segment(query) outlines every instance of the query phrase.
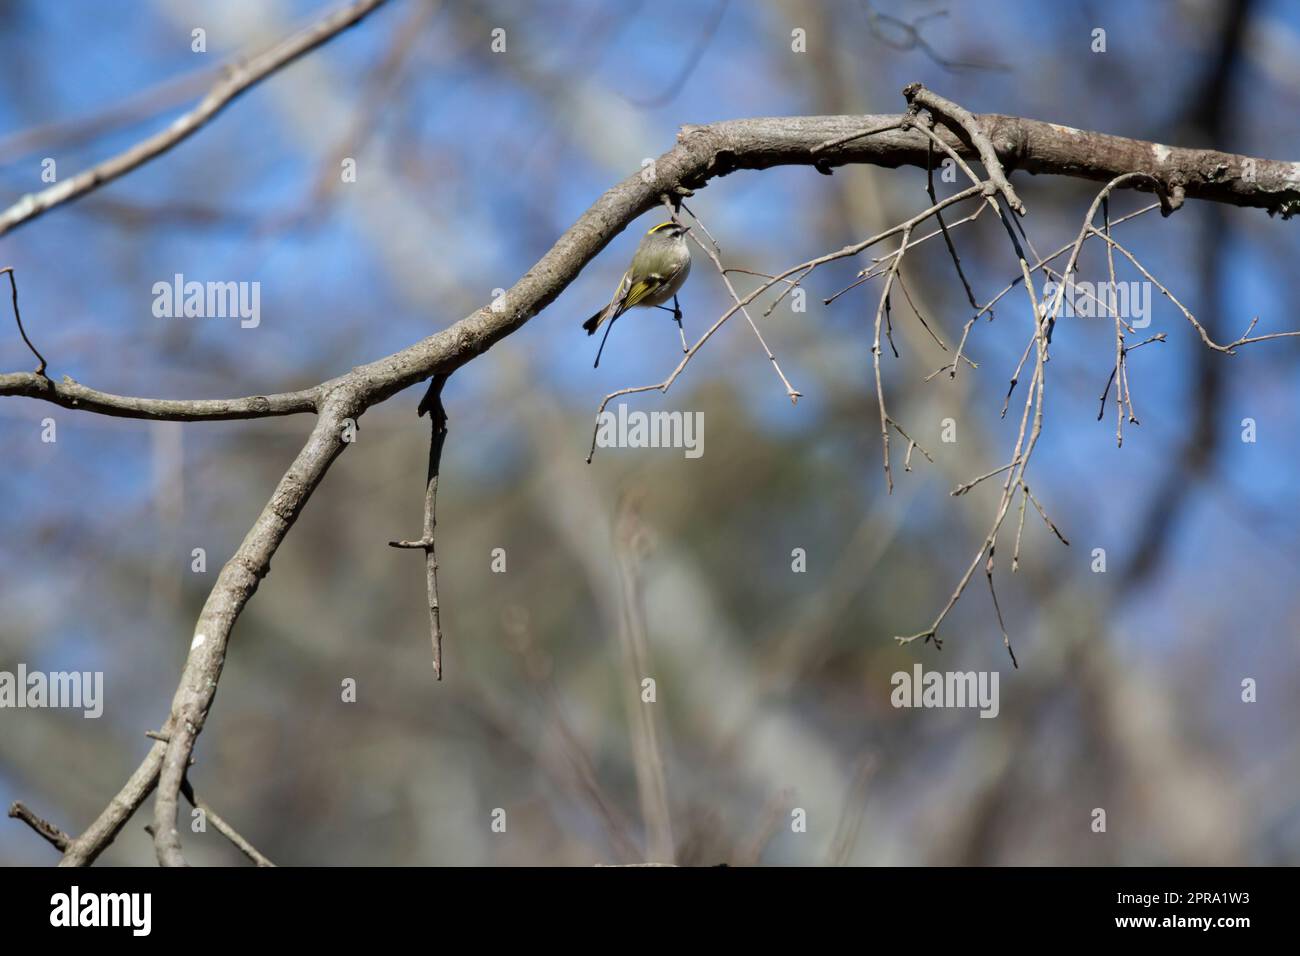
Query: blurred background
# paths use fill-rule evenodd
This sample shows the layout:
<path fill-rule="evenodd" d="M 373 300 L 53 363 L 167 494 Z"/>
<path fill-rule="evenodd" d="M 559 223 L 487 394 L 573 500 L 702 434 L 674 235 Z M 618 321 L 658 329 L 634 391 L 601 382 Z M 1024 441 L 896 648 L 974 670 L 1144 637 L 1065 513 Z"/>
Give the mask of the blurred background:
<path fill-rule="evenodd" d="M 738 317 L 715 336 L 669 393 L 633 396 L 629 407 L 704 412 L 704 454 L 606 448 L 584 463 L 597 403 L 612 388 L 660 382 L 681 356 L 668 315 L 641 311 L 617 324 L 599 370 L 579 322 L 605 302 L 653 212 L 620 236 L 550 308 L 451 379 L 438 526 L 446 679 L 431 676 L 422 560 L 385 542 L 418 536 L 428 433 L 414 388 L 364 415 L 358 441 L 330 470 L 235 629 L 224 678 L 189 776 L 199 794 L 278 864 L 589 864 L 661 859 L 703 864 L 1262 864 L 1300 861 L 1299 353 L 1294 339 L 1252 346 L 1229 358 L 1205 349 L 1175 307 L 1157 293 L 1149 333 L 1168 332 L 1128 361 L 1137 418 L 1116 449 L 1113 392 L 1099 423 L 1097 401 L 1115 360 L 1109 320 L 1063 319 L 1054 336 L 1045 430 L 1027 480 L 1071 545 L 1064 548 L 1030 512 L 1015 576 L 1004 533 L 996 582 L 1020 669 L 1011 668 L 981 569 L 933 644 L 894 644 L 931 623 L 989 529 L 996 482 L 956 499 L 948 491 L 1008 460 L 1019 416 L 998 414 L 1027 335 L 1022 290 L 972 329 L 966 351 L 980 368 L 923 380 L 949 359 L 898 300 L 884 373 L 890 412 L 929 451 L 885 493 L 870 347 L 878 281 L 822 306 L 866 261 L 837 262 L 810 278 L 806 312 L 752 313 L 802 399 L 792 408 L 752 333 Z M 395 3 L 248 93 L 193 139 L 137 172 L 0 239 L 0 265 L 16 266 L 26 329 L 59 375 L 114 393 L 180 398 L 225 397 L 302 388 L 403 347 L 452 323 L 513 283 L 604 190 L 671 146 L 678 126 L 749 116 L 900 112 L 904 84 L 917 80 L 966 106 L 1160 142 L 1300 159 L 1300 10 L 1281 2 L 1032 3 L 901 0 Z M 77 834 L 115 794 L 163 724 L 204 596 L 310 430 L 310 417 L 182 425 L 113 420 L 14 397 L 0 401 L 0 670 L 102 670 L 106 701 L 99 721 L 61 710 L 0 710 L 0 803 L 18 800 Z M 227 59 L 265 47 L 330 8 L 321 2 L 154 0 L 126 4 L 0 0 L 0 206 L 40 189 L 43 159 L 64 179 L 161 128 L 203 95 Z M 690 200 L 731 266 L 773 272 L 881 230 L 928 205 L 923 170 L 799 168 L 731 174 Z M 1121 240 L 1220 338 L 1300 327 L 1297 226 L 1259 212 L 1191 202 L 1168 220 L 1151 214 L 1119 227 Z M 928 669 L 1000 671 L 1000 714 L 892 708 L 890 675 L 920 662 Z M 261 322 L 154 317 L 152 285 L 175 276 L 261 283 Z M 941 242 L 911 253 L 902 272 L 916 305 L 950 346 L 972 312 Z M 1029 237 L 1042 252 L 1072 241 L 1097 185 L 1018 175 Z M 981 305 L 1018 275 L 1001 227 L 982 219 L 953 235 Z M 721 279 L 699 252 L 682 300 L 687 334 L 697 337 L 727 306 Z M 2 825 L 0 863 L 51 864 L 56 853 L 18 821 Z M 109 864 L 153 864 L 143 811 L 100 859 Z M 182 832 L 192 862 L 245 863 L 218 834 Z M 5 306 L 0 371 L 32 368 Z M 1089 246 L 1080 277 L 1104 279 L 1105 256 Z M 1113 199 L 1115 217 L 1150 201 L 1128 192 Z M 643 676 L 656 680 L 656 703 L 639 702 Z M 357 182 L 339 182 L 343 159 L 356 159 Z M 1091 832 L 1093 808 L 1107 810 L 1107 833 Z M 57 421 L 57 442 L 40 441 L 42 419 Z M 1258 702 L 1242 703 L 1244 679 L 1258 681 Z"/>

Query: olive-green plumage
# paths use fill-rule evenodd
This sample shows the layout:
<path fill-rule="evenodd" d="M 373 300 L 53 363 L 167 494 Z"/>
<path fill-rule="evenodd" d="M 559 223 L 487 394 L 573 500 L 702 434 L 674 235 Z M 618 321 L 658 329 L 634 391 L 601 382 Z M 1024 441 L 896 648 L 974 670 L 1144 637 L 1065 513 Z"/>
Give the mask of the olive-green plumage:
<path fill-rule="evenodd" d="M 643 238 L 610 303 L 582 324 L 590 336 L 606 321 L 615 319 L 630 308 L 658 306 L 670 300 L 680 289 L 690 271 L 691 257 L 686 238 L 687 229 L 676 222 L 664 222 L 650 229 Z"/>

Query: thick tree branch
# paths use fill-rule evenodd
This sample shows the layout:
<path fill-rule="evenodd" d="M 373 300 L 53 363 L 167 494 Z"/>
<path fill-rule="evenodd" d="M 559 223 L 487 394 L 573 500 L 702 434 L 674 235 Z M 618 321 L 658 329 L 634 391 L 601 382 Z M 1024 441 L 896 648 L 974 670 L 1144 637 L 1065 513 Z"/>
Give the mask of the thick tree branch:
<path fill-rule="evenodd" d="M 510 334 L 553 301 L 584 266 L 637 217 L 666 197 L 701 188 L 714 178 L 739 170 L 792 165 L 864 163 L 889 167 L 908 165 L 926 168 L 929 138 L 917 130 L 890 130 L 813 155 L 818 145 L 853 133 L 859 127 L 887 127 L 901 116 L 752 118 L 681 129 L 676 147 L 655 160 L 652 177 L 638 172 L 606 192 L 519 282 L 493 303 L 439 333 L 383 359 L 353 371 L 366 380 L 364 400 L 371 405 L 438 372 L 450 373 Z M 1187 197 L 1290 214 L 1300 210 L 1300 163 L 1254 158 L 1210 150 L 1186 149 L 1076 130 L 1050 123 L 986 114 L 976 121 L 997 149 L 1004 167 L 1107 182 L 1129 171 L 1146 175 L 1125 184 L 1126 188 L 1152 192 L 1152 183 L 1181 183 Z M 974 156 L 970 148 L 943 131 L 938 134 L 959 154 Z"/>
<path fill-rule="evenodd" d="M 505 295 L 436 335 L 318 387 L 325 391 L 353 375 L 360 378 L 367 407 L 439 372 L 450 373 L 522 325 L 548 305 L 588 263 L 633 220 L 668 196 L 679 196 L 739 169 L 759 170 L 784 165 L 839 165 L 861 163 L 890 167 L 909 165 L 928 168 L 931 140 L 919 129 L 899 129 L 905 116 L 832 116 L 746 119 L 682 128 L 676 146 L 655 161 L 652 177 L 639 171 L 606 192 Z M 1187 197 L 1290 214 L 1300 210 L 1300 162 L 1278 161 L 1207 150 L 1172 147 L 1019 118 L 990 114 L 974 117 L 1005 167 L 1105 182 L 1125 173 L 1142 173 L 1125 186 L 1150 192 L 1160 184 L 1181 186 Z M 193 415 L 183 402 L 127 417 L 233 418 L 254 416 L 224 412 L 219 406 L 195 408 Z M 35 394 L 36 382 L 0 375 L 0 394 L 25 394 L 48 399 L 62 392 Z M 108 397 L 96 411 L 112 414 L 109 408 L 144 410 L 152 400 Z M 946 130 L 934 133 L 960 155 L 974 157 L 972 149 Z M 827 145 L 865 129 L 882 131 L 825 149 Z M 302 405 L 277 414 L 309 410 Z M 241 401 L 258 404 L 258 397 Z"/>
<path fill-rule="evenodd" d="M 184 865 L 176 824 L 177 800 L 197 735 L 201 732 L 218 685 L 233 624 L 269 570 L 272 557 L 334 459 L 343 451 L 350 439 L 351 427 L 364 409 L 355 386 L 341 386 L 332 390 L 322 401 L 319 416 L 309 438 L 232 558 L 224 565 L 199 616 L 191 648 L 164 732 L 168 735 L 161 767 L 153 821 L 155 848 L 160 863 L 167 866 Z"/>
<path fill-rule="evenodd" d="M 156 787 L 160 768 L 166 747 L 165 742 L 158 742 L 153 745 L 143 761 L 92 824 L 70 843 L 58 865 L 62 867 L 79 867 L 91 865 L 116 836 Z"/>

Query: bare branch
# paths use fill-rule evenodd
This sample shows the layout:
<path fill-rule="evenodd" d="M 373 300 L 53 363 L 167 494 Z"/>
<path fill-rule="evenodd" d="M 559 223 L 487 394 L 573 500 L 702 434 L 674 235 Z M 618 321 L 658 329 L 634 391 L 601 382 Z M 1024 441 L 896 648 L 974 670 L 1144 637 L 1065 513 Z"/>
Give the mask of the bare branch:
<path fill-rule="evenodd" d="M 71 843 L 73 838 L 52 824 L 40 817 L 20 802 L 14 801 L 7 812 L 9 817 L 18 819 L 27 824 L 39 835 L 61 852 L 66 850 Z"/>
<path fill-rule="evenodd" d="M 0 270 L 0 274 L 7 274 L 11 288 L 13 313 L 21 338 L 38 360 L 38 366 L 35 372 L 36 377 L 44 377 L 47 362 L 28 337 L 22 322 L 18 301 L 18 293 L 15 274 L 13 267 L 6 267 Z"/>
<path fill-rule="evenodd" d="M 897 117 L 893 117 L 867 128 L 837 137 L 818 144 L 812 148 L 811 153 L 815 155 L 847 144 L 863 138 L 872 136 L 885 132 L 901 129 L 904 125 L 901 119 Z"/>
<path fill-rule="evenodd" d="M 176 826 L 178 799 L 195 744 L 215 695 L 235 622 L 268 571 L 273 556 L 332 463 L 347 447 L 346 430 L 366 409 L 431 376 L 446 377 L 519 328 L 552 302 L 596 255 L 635 218 L 670 197 L 682 197 L 737 169 L 765 169 L 782 165 L 815 165 L 823 171 L 849 162 L 929 168 L 935 146 L 957 157 L 979 155 L 1012 210 L 1020 207 L 1003 168 L 1099 180 L 1134 188 L 1184 196 L 1287 213 L 1300 203 L 1300 175 L 1296 164 L 1208 151 L 1172 148 L 1012 117 L 971 115 L 926 91 L 911 88 L 966 135 L 924 130 L 911 115 L 750 119 L 682 128 L 675 146 L 656 160 L 648 176 L 640 169 L 600 197 L 518 282 L 492 303 L 420 342 L 305 391 L 224 401 L 180 402 L 106 395 L 65 380 L 58 384 L 29 373 L 0 376 L 0 394 L 23 395 L 104 414 L 166 420 L 242 418 L 313 411 L 319 415 L 310 436 L 231 559 L 223 567 L 204 606 L 162 736 L 116 797 L 85 832 L 67 844 L 64 865 L 92 863 L 156 786 L 153 831 L 158 861 L 171 866 L 185 863 Z M 1036 362 L 1006 483 L 991 532 L 951 599 L 924 637 L 932 638 L 984 556 L 989 558 L 1013 493 L 1024 486 L 1022 477 L 1041 430 L 1046 352 L 1043 317 L 1021 244 L 993 195 L 978 183 L 877 236 L 788 269 L 737 300 L 699 339 L 664 382 L 610 393 L 600 407 L 619 395 L 654 390 L 667 391 L 694 355 L 730 316 L 779 283 L 786 295 L 821 264 L 860 253 L 876 242 L 901 234 L 904 241 L 889 262 L 888 275 L 895 275 L 913 228 L 949 205 L 983 194 L 1002 219 L 1016 251 L 1033 312 Z M 194 134 L 239 93 L 356 22 L 383 2 L 366 0 L 343 9 L 235 70 L 197 107 L 168 129 L 98 166 L 0 212 L 0 235 L 137 167 Z M 1086 229 L 1075 244 L 1065 277 L 1072 273 Z M 1250 337 L 1254 322 L 1238 344 L 1277 336 Z"/>
<path fill-rule="evenodd" d="M 318 418 L 309 438 L 235 553 L 223 567 L 201 611 L 189 653 L 164 731 L 168 736 L 159 773 L 153 821 L 155 846 L 160 865 L 169 866 L 185 865 L 176 825 L 177 799 L 196 739 L 203 727 L 221 675 L 233 626 L 270 566 L 271 559 L 330 465 L 349 443 L 345 424 L 356 419 L 365 408 L 355 386 L 339 386 L 323 399 Z"/>
<path fill-rule="evenodd" d="M 991 546 L 988 550 L 988 558 L 986 564 L 986 577 L 996 616 L 1003 639 L 1004 645 L 1012 661 L 1014 667 L 1018 669 L 1018 663 L 1011 645 L 998 600 L 993 580 L 995 546 Z"/>
<path fill-rule="evenodd" d="M 691 233 L 691 238 L 696 244 L 714 263 L 732 299 L 739 307 L 780 379 L 792 404 L 796 404 L 801 395 L 789 382 L 754 321 L 742 303 L 717 252 L 707 246 Z M 702 222 L 694 213 L 687 210 L 716 248 L 717 244 Z"/>
<path fill-rule="evenodd" d="M 24 373 L 0 374 L 0 395 L 20 396 L 39 399 L 70 409 L 117 417 L 161 421 L 210 421 L 250 419 L 315 412 L 323 385 L 295 392 L 227 399 L 193 400 L 154 399 L 115 395 L 86 387 L 65 376 L 59 383 L 40 374 Z"/>
<path fill-rule="evenodd" d="M 1089 225 L 1088 233 L 1105 241 L 1109 247 L 1121 253 L 1149 281 L 1182 312 L 1184 316 L 1197 332 L 1205 345 L 1213 350 L 1232 355 L 1236 348 L 1243 345 L 1283 338 L 1300 336 L 1300 330 L 1293 330 L 1252 337 L 1250 333 L 1258 321 L 1258 316 L 1252 319 L 1243 335 L 1235 340 L 1226 344 L 1215 342 L 1204 327 L 1181 301 L 1165 286 L 1156 279 L 1136 258 L 1132 253 L 1110 236 Z"/>
<path fill-rule="evenodd" d="M 1007 201 L 1008 206 L 1020 216 L 1024 216 L 1027 210 L 1007 178 L 996 148 L 973 114 L 953 102 L 926 89 L 918 82 L 904 88 L 903 93 L 910 104 L 927 109 L 956 132 L 957 127 L 964 131 L 976 149 L 990 180 Z"/>
<path fill-rule="evenodd" d="M 208 123 L 232 101 L 245 91 L 352 26 L 383 4 L 387 0 L 357 0 L 262 53 L 228 67 L 223 77 L 194 109 L 175 120 L 163 130 L 106 161 L 37 193 L 30 194 L 0 213 L 0 236 L 64 203 L 80 197 L 130 172 L 183 142 Z"/>
<path fill-rule="evenodd" d="M 260 867 L 271 868 L 276 865 L 257 849 L 237 831 L 209 805 L 197 798 L 187 776 L 182 782 L 181 791 L 192 806 L 202 811 L 211 825 L 255 864 Z"/>
<path fill-rule="evenodd" d="M 447 434 L 447 416 L 440 396 L 447 379 L 447 375 L 437 375 L 433 379 L 420 406 L 420 414 L 429 413 L 431 426 L 426 482 L 422 536 L 418 541 L 390 541 L 389 545 L 396 548 L 424 550 L 426 560 L 426 587 L 428 598 L 433 669 L 437 680 L 441 680 L 443 675 L 442 658 L 442 635 L 435 542 L 437 498 L 441 457 Z"/>
<path fill-rule="evenodd" d="M 890 465 L 888 425 L 892 422 L 886 409 L 880 363 L 881 353 L 880 342 L 881 320 L 887 309 L 891 287 L 900 266 L 911 230 L 910 224 L 903 232 L 898 254 L 891 262 L 879 300 L 874 319 L 874 336 L 872 348 L 873 367 L 880 422 L 882 441 L 883 464 L 886 480 L 887 493 L 892 493 L 893 485 Z"/>
<path fill-rule="evenodd" d="M 883 231 L 869 238 L 791 267 L 769 279 L 741 298 L 735 301 L 689 350 L 676 367 L 664 381 L 656 384 L 623 388 L 607 394 L 598 406 L 590 451 L 587 460 L 589 464 L 594 456 L 601 414 L 612 400 L 619 397 L 656 390 L 666 393 L 694 356 L 723 324 L 733 315 L 777 284 L 798 272 L 798 279 L 786 285 L 783 295 L 809 275 L 818 267 L 832 261 L 856 255 L 875 244 L 900 233 L 906 234 L 900 248 L 906 247 L 906 236 L 915 226 L 943 208 L 982 194 L 983 186 L 974 186 L 944 199 L 906 221 Z"/>
<path fill-rule="evenodd" d="M 936 217 L 949 253 L 972 308 L 978 309 L 979 307 L 970 284 L 965 274 L 953 240 L 941 212 Z M 927 162 L 927 192 L 933 205 L 937 201 L 933 180 L 933 163 Z M 927 152 L 932 151 L 934 143 L 927 143 Z M 985 208 L 981 206 L 976 215 Z"/>
<path fill-rule="evenodd" d="M 157 785 L 158 776 L 166 746 L 165 742 L 156 742 L 143 761 L 92 824 L 69 844 L 59 865 L 63 867 L 82 867 L 91 865 L 116 836 Z"/>

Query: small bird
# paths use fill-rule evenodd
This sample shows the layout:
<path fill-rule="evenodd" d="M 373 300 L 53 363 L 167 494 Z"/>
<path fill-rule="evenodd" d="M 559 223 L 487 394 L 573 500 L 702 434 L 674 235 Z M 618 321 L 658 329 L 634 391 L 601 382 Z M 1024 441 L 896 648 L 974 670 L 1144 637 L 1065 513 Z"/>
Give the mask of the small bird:
<path fill-rule="evenodd" d="M 590 336 L 607 320 L 610 324 L 631 307 L 658 307 L 671 311 L 681 329 L 681 311 L 675 298 L 690 272 L 691 256 L 686 238 L 689 228 L 669 220 L 652 227 L 643 238 L 634 255 L 630 266 L 623 276 L 616 292 L 610 303 L 582 324 Z M 604 344 L 603 339 L 595 361 L 597 367 Z M 674 306 L 669 310 L 664 305 L 671 298 Z"/>

